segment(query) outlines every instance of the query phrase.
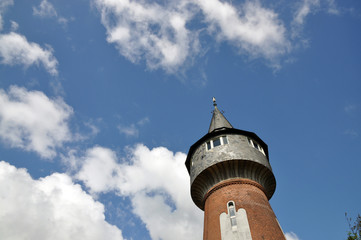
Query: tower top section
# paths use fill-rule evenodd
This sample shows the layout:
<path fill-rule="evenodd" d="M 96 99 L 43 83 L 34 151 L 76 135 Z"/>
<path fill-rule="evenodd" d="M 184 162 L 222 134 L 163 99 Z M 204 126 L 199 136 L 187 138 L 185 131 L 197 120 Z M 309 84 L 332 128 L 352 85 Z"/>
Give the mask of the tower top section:
<path fill-rule="evenodd" d="M 214 109 L 213 114 L 209 128 L 208 133 L 206 134 L 191 146 L 189 150 L 185 164 L 189 173 L 190 173 L 191 163 L 191 159 L 197 148 L 206 143 L 210 139 L 223 135 L 243 135 L 252 139 L 259 143 L 263 150 L 268 162 L 268 148 L 267 144 L 263 142 L 263 140 L 258 137 L 255 133 L 243 130 L 238 129 L 233 127 L 220 111 L 217 106 L 216 100 L 213 96 L 213 101 Z M 213 151 L 207 151 L 209 153 Z"/>
<path fill-rule="evenodd" d="M 275 191 L 276 183 L 268 157 L 268 146 L 255 133 L 242 130 L 233 127 L 218 108 L 215 98 L 213 98 L 214 111 L 208 132 L 200 139 L 190 147 L 185 164 L 190 175 L 191 189 L 192 199 L 199 208 L 203 210 L 205 202 L 208 192 L 216 185 L 224 181 L 233 179 L 246 179 L 254 181 L 260 185 L 267 198 L 270 199 Z"/>
<path fill-rule="evenodd" d="M 209 128 L 208 133 L 210 133 L 214 131 L 221 130 L 228 128 L 234 128 L 219 110 L 217 106 L 216 100 L 213 96 L 213 101 L 214 109 L 212 119 L 211 118 L 211 123 Z"/>

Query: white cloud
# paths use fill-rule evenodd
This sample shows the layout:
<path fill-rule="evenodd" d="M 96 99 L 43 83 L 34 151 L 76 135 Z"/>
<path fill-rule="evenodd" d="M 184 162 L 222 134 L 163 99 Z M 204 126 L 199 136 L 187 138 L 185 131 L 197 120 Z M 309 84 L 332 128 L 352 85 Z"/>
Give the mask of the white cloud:
<path fill-rule="evenodd" d="M 97 193 L 115 191 L 118 195 L 130 197 L 133 207 L 133 211 L 145 224 L 150 233 L 152 239 L 174 240 L 193 239 L 201 239 L 202 233 L 202 213 L 193 203 L 189 194 L 189 177 L 184 164 L 186 156 L 184 153 L 174 153 L 162 147 L 155 148 L 151 150 L 143 145 L 138 145 L 133 148 L 128 148 L 127 162 L 119 163 L 115 153 L 109 149 L 101 147 L 95 147 L 87 151 L 85 156 L 81 157 L 82 166 L 76 177 L 84 182 L 91 192 Z"/>
<path fill-rule="evenodd" d="M 286 235 L 285 236 L 287 240 L 300 240 L 297 235 L 293 232 L 288 232 L 284 234 Z"/>
<path fill-rule="evenodd" d="M 67 25 L 68 21 L 69 20 L 61 16 L 59 16 L 56 10 L 52 4 L 46 0 L 42 0 L 38 7 L 33 7 L 33 15 L 36 16 L 43 18 L 53 18 L 57 19 L 57 22 L 63 26 L 65 27 Z"/>
<path fill-rule="evenodd" d="M 111 150 L 106 148 L 98 147 L 93 147 L 95 148 L 88 149 L 85 155 L 82 159 L 82 166 L 76 177 L 84 182 L 87 187 L 89 187 L 90 191 L 94 193 L 99 192 L 108 192 L 115 189 L 119 171 L 119 167 L 116 162 L 116 157 L 115 153 Z M 77 159 L 73 158 L 73 162 L 79 160 Z M 74 166 L 78 164 L 73 164 Z"/>
<path fill-rule="evenodd" d="M 350 113 L 356 110 L 357 108 L 358 107 L 354 104 L 348 104 L 350 105 L 346 105 L 344 108 L 344 110 L 346 113 Z"/>
<path fill-rule="evenodd" d="M 33 7 L 33 13 L 35 16 L 44 17 L 56 17 L 57 15 L 57 13 L 53 5 L 46 0 L 42 0 L 39 6 L 37 7 Z"/>
<path fill-rule="evenodd" d="M 49 99 L 44 93 L 37 91 L 28 91 L 24 88 L 12 86 L 7 93 L 0 89 L 0 138 L 4 143 L 8 144 L 12 147 L 18 147 L 30 151 L 34 151 L 44 158 L 50 158 L 56 155 L 55 147 L 60 147 L 65 142 L 71 140 L 71 133 L 69 129 L 68 122 L 73 110 L 61 99 Z"/>
<path fill-rule="evenodd" d="M 147 117 L 144 118 L 140 120 L 135 124 L 133 123 L 128 126 L 121 125 L 123 124 L 118 125 L 118 129 L 122 135 L 123 134 L 124 134 L 129 137 L 138 137 L 139 135 L 139 130 L 138 128 L 144 125 L 149 122 L 149 118 Z"/>
<path fill-rule="evenodd" d="M 340 12 L 336 5 L 335 0 L 326 0 L 328 4 L 328 13 L 337 15 L 337 14 L 341 13 Z"/>
<path fill-rule="evenodd" d="M 161 68 L 168 72 L 173 73 L 186 64 L 191 64 L 191 59 L 198 55 L 201 48 L 199 38 L 199 33 L 206 23 L 211 34 L 216 36 L 217 40 L 228 41 L 239 49 L 241 54 L 245 54 L 254 57 L 263 57 L 271 61 L 290 50 L 290 44 L 286 36 L 286 30 L 276 13 L 272 10 L 262 7 L 259 1 L 249 1 L 237 8 L 230 3 L 218 0 L 203 0 L 191 1 L 187 0 L 175 1 L 168 1 L 163 5 L 143 1 L 111 0 L 94 0 L 97 8 L 101 14 L 101 20 L 107 31 L 107 41 L 116 45 L 120 53 L 133 63 L 144 59 L 151 70 Z M 197 27 L 191 23 L 196 16 L 201 19 L 202 26 Z"/>
<path fill-rule="evenodd" d="M 352 137 L 358 137 L 358 135 L 359 135 L 357 131 L 353 129 L 346 129 L 344 132 L 345 135 L 348 135 Z"/>
<path fill-rule="evenodd" d="M 119 125 L 118 127 L 118 131 L 119 129 L 120 133 L 125 134 L 127 136 L 138 137 L 139 135 L 139 131 L 135 125 L 136 124 L 132 124 L 128 126 Z"/>
<path fill-rule="evenodd" d="M 306 17 L 311 14 L 315 14 L 317 12 L 321 10 L 325 10 L 330 14 L 339 14 L 339 11 L 334 0 L 302 0 L 298 2 L 297 3 L 297 8 L 295 12 L 292 24 L 293 26 L 293 36 L 297 36 L 305 23 Z"/>
<path fill-rule="evenodd" d="M 123 240 L 121 231 L 115 226 L 111 225 L 105 221 L 104 210 L 104 206 L 99 202 L 95 201 L 92 197 L 82 190 L 80 185 L 73 183 L 70 177 L 65 174 L 55 173 L 49 176 L 36 180 L 32 179 L 25 169 L 18 169 L 2 160 L 0 163 L 0 238 L 3 240 L 22 240 L 29 239 L 46 240 L 50 239 L 59 240 L 81 239 L 94 240 L 111 239 Z"/>
<path fill-rule="evenodd" d="M 278 18 L 278 15 L 272 10 L 262 7 L 259 1 L 247 1 L 238 9 L 229 3 L 227 2 L 216 0 L 199 0 L 197 1 L 205 16 L 206 21 L 210 24 L 209 29 L 216 35 L 218 39 L 229 41 L 238 47 L 241 52 L 245 52 L 252 57 L 263 57 L 271 61 L 276 57 L 285 53 L 289 50 L 290 46 L 286 36 L 286 30 L 282 23 Z"/>
<path fill-rule="evenodd" d="M 11 22 L 11 31 L 16 31 L 17 30 L 19 26 L 17 22 L 13 21 L 9 21 Z"/>
<path fill-rule="evenodd" d="M 95 0 L 96 6 L 101 14 L 101 20 L 107 31 L 107 42 L 115 44 L 121 54 L 129 60 L 133 62 L 137 62 L 144 58 L 149 69 L 155 69 L 161 68 L 168 72 L 174 72 L 182 66 L 192 55 L 198 51 L 198 40 L 195 34 L 190 32 L 186 26 L 191 16 L 191 12 L 187 8 L 186 1 L 169 1 L 167 6 L 162 6 L 156 3 L 150 3 L 143 1 L 131 1 L 123 0 L 119 1 L 105 0 Z"/>
<path fill-rule="evenodd" d="M 25 36 L 21 35 L 17 33 L 12 32 L 7 34 L 0 34 L 0 59 L 2 64 L 11 65 L 23 65 L 28 68 L 31 65 L 38 65 L 41 63 L 50 74 L 54 75 L 58 74 L 57 70 L 57 66 L 58 62 L 53 55 L 53 50 L 48 46 L 45 48 L 40 47 L 37 43 L 28 42 Z"/>
<path fill-rule="evenodd" d="M 53 55 L 53 51 L 51 47 L 47 45 L 44 49 L 36 43 L 30 42 L 23 35 L 13 32 L 4 34 L 0 34 L 0 63 L 7 65 L 23 65 L 28 68 L 31 65 L 38 65 L 42 64 L 45 69 L 52 75 L 58 75 L 57 67 L 58 63 L 56 59 Z M 6 11 L 7 7 L 14 4 L 13 0 L 0 0 L 0 31 L 3 27 L 3 21 L 2 14 Z M 14 21 L 10 21 L 11 25 L 11 31 L 16 31 L 20 25 Z"/>
<path fill-rule="evenodd" d="M 298 3 L 299 5 L 299 6 L 295 13 L 294 18 L 294 23 L 301 25 L 304 24 L 305 19 L 309 14 L 320 6 L 320 0 L 303 0 L 303 1 Z"/>
<path fill-rule="evenodd" d="M 142 119 L 137 122 L 137 123 L 139 126 L 143 126 L 144 125 L 150 121 L 148 117 L 146 117 Z"/>
<path fill-rule="evenodd" d="M 4 13 L 8 6 L 10 6 L 14 4 L 13 0 L 0 0 L 0 31 L 2 30 L 3 26 L 3 21 L 2 14 Z"/>

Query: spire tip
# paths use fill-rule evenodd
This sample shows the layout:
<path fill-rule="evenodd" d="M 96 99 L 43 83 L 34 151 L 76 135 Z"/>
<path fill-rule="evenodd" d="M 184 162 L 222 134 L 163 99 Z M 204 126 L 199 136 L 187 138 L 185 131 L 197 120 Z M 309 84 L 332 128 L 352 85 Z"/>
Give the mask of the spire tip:
<path fill-rule="evenodd" d="M 212 100 L 213 101 L 213 105 L 216 106 L 217 106 L 216 99 L 214 96 Z"/>

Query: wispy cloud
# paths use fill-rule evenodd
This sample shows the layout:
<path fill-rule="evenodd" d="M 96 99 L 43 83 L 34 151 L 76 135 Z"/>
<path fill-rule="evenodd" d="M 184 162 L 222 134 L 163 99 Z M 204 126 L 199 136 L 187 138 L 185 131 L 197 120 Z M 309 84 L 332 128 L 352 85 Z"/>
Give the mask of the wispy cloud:
<path fill-rule="evenodd" d="M 148 117 L 144 117 L 144 118 L 138 121 L 137 124 L 140 126 L 142 126 L 148 123 L 149 123 L 150 119 Z"/>
<path fill-rule="evenodd" d="M 346 105 L 344 108 L 344 110 L 346 113 L 350 113 L 356 110 L 357 108 L 358 107 L 354 104 L 348 104 L 350 105 Z"/>
<path fill-rule="evenodd" d="M 310 13 L 315 12 L 315 8 L 316 10 L 320 5 L 320 0 L 303 0 L 299 2 L 298 3 L 299 7 L 295 13 L 294 18 L 294 23 L 300 25 L 304 24 L 305 19 Z"/>
<path fill-rule="evenodd" d="M 357 131 L 353 129 L 348 129 L 343 132 L 345 133 L 343 134 L 348 135 L 352 137 L 358 137 L 359 135 Z"/>
<path fill-rule="evenodd" d="M 132 125 L 126 126 L 118 125 L 118 129 L 120 132 L 121 133 L 126 135 L 127 136 L 138 137 L 139 135 L 139 131 L 136 126 L 135 124 L 130 124 Z"/>
<path fill-rule="evenodd" d="M 42 0 L 39 6 L 37 7 L 33 7 L 33 13 L 35 16 L 44 17 L 56 17 L 57 15 L 57 13 L 53 5 L 46 0 Z"/>
<path fill-rule="evenodd" d="M 310 14 L 314 14 L 320 11 L 325 11 L 330 14 L 339 14 L 339 11 L 334 0 L 301 0 L 298 2 L 296 2 L 296 11 L 295 11 L 292 23 L 292 37 L 298 37 L 298 36 L 302 30 L 307 18 Z"/>
<path fill-rule="evenodd" d="M 298 236 L 293 232 L 288 232 L 284 234 L 286 235 L 285 236 L 287 240 L 300 240 Z"/>
<path fill-rule="evenodd" d="M 149 122 L 149 118 L 147 117 L 144 118 L 140 120 L 136 123 L 132 123 L 132 124 L 126 126 L 121 124 L 117 127 L 121 134 L 124 134 L 129 137 L 138 137 L 139 135 L 139 130 L 138 128 L 144 125 Z"/>
<path fill-rule="evenodd" d="M 3 26 L 3 20 L 2 15 L 6 10 L 8 7 L 14 4 L 14 1 L 12 0 L 1 0 L 0 3 L 0 31 L 2 30 Z"/>
<path fill-rule="evenodd" d="M 11 31 L 15 32 L 15 30 L 16 32 L 19 27 L 18 23 L 14 21 L 10 21 L 11 23 Z"/>
<path fill-rule="evenodd" d="M 335 0 L 326 0 L 328 4 L 328 9 L 327 7 L 328 13 L 337 15 L 338 13 L 339 15 L 340 11 L 337 6 Z"/>
<path fill-rule="evenodd" d="M 51 3 L 46 0 L 42 0 L 38 7 L 33 7 L 33 15 L 36 16 L 43 18 L 56 18 L 58 22 L 64 26 L 68 23 L 68 20 L 66 18 L 59 16 L 55 8 Z"/>

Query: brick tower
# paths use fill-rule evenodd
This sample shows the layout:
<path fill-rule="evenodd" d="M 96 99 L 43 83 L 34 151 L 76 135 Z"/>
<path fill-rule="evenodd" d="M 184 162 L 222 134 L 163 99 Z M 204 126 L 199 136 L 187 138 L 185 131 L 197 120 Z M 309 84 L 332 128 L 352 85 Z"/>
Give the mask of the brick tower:
<path fill-rule="evenodd" d="M 214 97 L 213 100 L 214 110 L 208 133 L 191 146 L 185 163 L 190 175 L 191 189 L 191 196 L 195 204 L 204 211 L 204 240 L 285 240 L 285 237 L 276 217 L 268 201 L 275 191 L 276 183 L 269 161 L 267 145 L 254 133 L 234 128 L 218 109 Z"/>

